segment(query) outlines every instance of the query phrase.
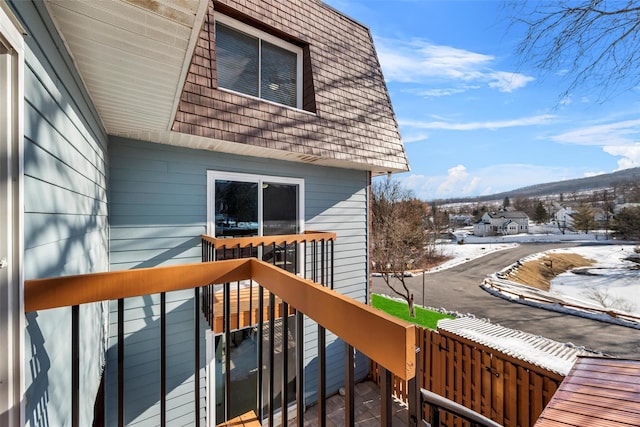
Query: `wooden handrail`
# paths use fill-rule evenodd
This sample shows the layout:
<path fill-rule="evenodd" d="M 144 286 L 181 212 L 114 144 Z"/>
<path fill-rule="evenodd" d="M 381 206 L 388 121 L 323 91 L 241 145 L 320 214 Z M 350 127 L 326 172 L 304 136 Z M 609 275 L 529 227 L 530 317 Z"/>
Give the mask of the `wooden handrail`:
<path fill-rule="evenodd" d="M 212 262 L 187 264 L 174 266 L 147 268 L 41 279 L 27 280 L 24 287 L 24 300 L 25 312 L 70 306 L 88 303 L 187 289 L 246 279 L 251 276 L 251 267 L 246 258 Z"/>
<path fill-rule="evenodd" d="M 221 261 L 100 273 L 44 279 L 29 280 L 25 282 L 24 300 L 25 312 L 159 293 L 249 279 L 253 279 L 265 288 L 339 337 L 402 379 L 407 380 L 415 377 L 415 326 L 294 274 L 254 258 L 246 258 Z"/>
<path fill-rule="evenodd" d="M 324 240 L 336 240 L 336 233 L 328 232 L 307 231 L 303 234 L 276 235 L 268 236 L 240 237 L 228 238 L 217 238 L 207 235 L 201 235 L 201 239 L 212 244 L 217 248 L 224 246 L 228 248 L 244 248 L 252 246 L 256 247 L 262 245 L 266 246 L 275 244 L 280 245 L 286 243 L 290 244 Z"/>
<path fill-rule="evenodd" d="M 342 339 L 405 381 L 415 377 L 415 326 L 315 283 L 297 276 L 270 264 L 252 258 L 252 278 L 264 287 Z M 277 280 L 272 279 L 277 276 Z"/>

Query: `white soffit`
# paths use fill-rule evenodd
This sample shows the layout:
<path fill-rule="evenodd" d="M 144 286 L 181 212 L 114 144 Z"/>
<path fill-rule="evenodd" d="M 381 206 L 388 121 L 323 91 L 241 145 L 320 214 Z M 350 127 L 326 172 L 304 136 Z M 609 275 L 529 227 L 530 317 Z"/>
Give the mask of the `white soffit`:
<path fill-rule="evenodd" d="M 120 134 L 132 132 L 167 131 L 171 126 L 182 87 L 207 6 L 208 0 L 103 0 L 99 1 L 59 0 L 46 0 L 48 9 L 67 45 L 109 134 Z"/>

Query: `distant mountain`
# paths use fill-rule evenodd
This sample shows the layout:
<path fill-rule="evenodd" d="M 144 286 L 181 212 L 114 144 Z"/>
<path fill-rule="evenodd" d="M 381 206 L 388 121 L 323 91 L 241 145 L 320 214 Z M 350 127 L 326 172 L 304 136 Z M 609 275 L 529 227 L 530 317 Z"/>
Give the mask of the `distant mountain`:
<path fill-rule="evenodd" d="M 607 174 L 603 174 L 591 177 L 559 181 L 534 185 L 494 194 L 468 198 L 456 198 L 436 201 L 442 203 L 468 203 L 479 202 L 500 201 L 507 197 L 511 198 L 518 197 L 535 197 L 552 196 L 561 194 L 568 195 L 575 193 L 590 192 L 607 189 L 622 185 L 631 182 L 640 182 L 640 167 L 638 167 Z"/>

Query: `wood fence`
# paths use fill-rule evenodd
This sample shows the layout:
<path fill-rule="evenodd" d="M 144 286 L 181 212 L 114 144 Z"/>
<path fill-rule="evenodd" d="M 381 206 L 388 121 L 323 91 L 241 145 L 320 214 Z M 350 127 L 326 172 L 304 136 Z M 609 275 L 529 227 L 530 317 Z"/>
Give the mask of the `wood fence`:
<path fill-rule="evenodd" d="M 532 427 L 564 378 L 564 376 L 513 357 L 443 330 L 435 331 L 417 327 L 416 332 L 416 342 L 420 349 L 419 353 L 418 382 L 421 387 L 465 406 L 507 427 Z M 394 396 L 407 402 L 407 384 L 394 376 L 393 383 Z M 371 362 L 371 377 L 379 385 L 378 367 L 376 363 Z M 445 419 L 446 425 L 457 426 L 462 424 L 459 420 Z"/>

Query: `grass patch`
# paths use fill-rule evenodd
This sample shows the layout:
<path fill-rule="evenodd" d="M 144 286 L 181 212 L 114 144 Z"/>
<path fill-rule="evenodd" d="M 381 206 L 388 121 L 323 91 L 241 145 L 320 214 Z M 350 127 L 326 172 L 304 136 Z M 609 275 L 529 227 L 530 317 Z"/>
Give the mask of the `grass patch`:
<path fill-rule="evenodd" d="M 414 307 L 416 318 L 410 318 L 407 303 L 398 301 L 376 294 L 372 294 L 372 306 L 385 312 L 393 316 L 429 329 L 436 330 L 437 328 L 437 323 L 440 319 L 449 318 L 451 319 L 455 317 L 449 315 L 415 306 Z"/>

